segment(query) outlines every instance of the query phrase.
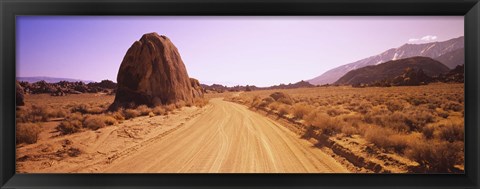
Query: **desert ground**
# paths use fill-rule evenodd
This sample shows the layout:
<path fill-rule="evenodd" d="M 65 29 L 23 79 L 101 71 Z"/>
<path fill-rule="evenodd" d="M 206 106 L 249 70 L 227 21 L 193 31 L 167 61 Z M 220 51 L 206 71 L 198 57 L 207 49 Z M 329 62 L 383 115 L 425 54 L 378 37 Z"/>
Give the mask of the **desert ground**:
<path fill-rule="evenodd" d="M 169 115 L 153 116 L 142 116 L 93 131 L 89 130 L 67 135 L 61 135 L 54 129 L 59 123 L 55 121 L 46 122 L 42 124 L 42 130 L 37 143 L 28 145 L 20 145 L 17 149 L 17 168 L 18 172 L 39 173 L 82 173 L 86 172 L 115 173 L 341 173 L 349 171 L 334 159 L 312 144 L 273 120 L 250 110 L 246 106 L 226 101 L 221 98 L 211 98 L 209 102 L 204 108 L 193 107 L 186 107 L 172 111 Z M 85 94 L 82 98 L 100 98 L 99 104 L 113 100 L 111 96 L 103 95 L 95 97 Z M 68 101 L 69 98 L 79 98 L 72 95 L 65 97 L 57 97 Z M 39 101 L 40 96 L 30 95 L 35 99 L 29 102 Z"/>
<path fill-rule="evenodd" d="M 26 139 L 17 143 L 17 172 L 22 173 L 342 173 L 351 172 L 400 173 L 423 172 L 463 172 L 463 84 L 445 84 L 435 83 L 423 86 L 354 88 L 347 86 L 336 86 L 278 90 L 265 90 L 206 94 L 205 100 L 190 104 L 178 104 L 154 108 L 141 106 L 134 110 L 120 110 L 116 112 L 106 112 L 108 105 L 112 103 L 114 96 L 101 93 L 72 95 L 53 97 L 43 94 L 25 95 L 25 106 L 17 110 L 17 137 Z M 19 133 L 18 128 L 27 128 L 31 132 Z M 35 142 L 28 140 L 35 136 Z"/>

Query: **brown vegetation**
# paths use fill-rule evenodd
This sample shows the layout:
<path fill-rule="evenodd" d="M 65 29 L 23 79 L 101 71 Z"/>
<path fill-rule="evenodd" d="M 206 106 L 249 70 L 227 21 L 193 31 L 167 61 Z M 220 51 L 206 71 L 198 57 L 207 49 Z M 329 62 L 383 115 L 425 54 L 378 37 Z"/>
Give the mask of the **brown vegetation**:
<path fill-rule="evenodd" d="M 336 137 L 348 137 L 354 135 L 361 137 L 375 146 L 388 152 L 398 154 L 419 163 L 416 172 L 459 172 L 457 167 L 463 167 L 464 147 L 464 88 L 463 84 L 430 84 L 425 86 L 407 87 L 373 88 L 331 87 L 323 87 L 287 90 L 276 90 L 254 91 L 242 94 L 238 97 L 230 100 L 245 104 L 255 109 L 260 109 L 270 112 L 277 113 L 280 117 L 291 118 L 301 122 L 304 127 L 304 138 L 317 138 L 321 135 Z M 279 99 L 289 99 L 284 101 Z"/>
<path fill-rule="evenodd" d="M 21 123 L 17 125 L 16 132 L 17 133 L 16 138 L 16 144 L 25 143 L 31 144 L 37 142 L 38 136 L 41 130 L 40 126 L 38 124 L 30 123 Z"/>
<path fill-rule="evenodd" d="M 143 105 L 138 106 L 132 109 L 125 109 L 121 108 L 116 111 L 108 111 L 108 107 L 113 101 L 114 96 L 103 94 L 82 94 L 54 97 L 47 94 L 30 94 L 25 96 L 25 106 L 18 107 L 16 112 L 17 128 L 17 143 L 36 143 L 38 133 L 42 130 L 42 125 L 49 122 L 58 121 L 56 129 L 60 135 L 72 134 L 86 130 L 96 130 L 108 126 L 114 125 L 127 119 L 131 119 L 141 116 L 151 116 L 149 117 L 164 115 L 183 107 L 188 104 L 179 102 L 179 103 L 162 106 L 150 107 Z M 190 106 L 204 107 L 208 103 L 208 99 L 196 98 Z"/>

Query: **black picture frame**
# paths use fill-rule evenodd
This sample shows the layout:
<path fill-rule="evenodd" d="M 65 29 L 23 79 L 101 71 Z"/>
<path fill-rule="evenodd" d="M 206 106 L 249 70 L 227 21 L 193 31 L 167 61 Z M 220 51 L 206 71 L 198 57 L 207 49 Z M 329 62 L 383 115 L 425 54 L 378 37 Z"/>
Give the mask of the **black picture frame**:
<path fill-rule="evenodd" d="M 66 1 L 52 0 L 0 0 L 0 55 L 1 59 L 0 70 L 0 168 L 0 188 L 145 188 L 464 188 L 479 188 L 479 169 L 479 112 L 479 81 L 480 7 L 479 0 L 284 0 L 147 0 L 107 0 L 103 1 L 85 0 L 70 0 Z M 387 15 L 463 15 L 465 19 L 465 126 L 465 174 L 15 174 L 15 17 L 19 15 L 277 15 Z"/>

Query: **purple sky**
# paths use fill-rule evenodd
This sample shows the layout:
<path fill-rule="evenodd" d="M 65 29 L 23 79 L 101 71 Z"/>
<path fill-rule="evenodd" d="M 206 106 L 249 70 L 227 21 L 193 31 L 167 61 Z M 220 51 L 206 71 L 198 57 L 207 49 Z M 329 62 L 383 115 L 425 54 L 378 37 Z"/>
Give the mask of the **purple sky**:
<path fill-rule="evenodd" d="M 154 32 L 168 36 L 179 50 L 190 77 L 196 78 L 206 84 L 218 83 L 226 85 L 247 84 L 261 86 L 268 86 L 283 83 L 287 84 L 309 79 L 318 76 L 332 68 L 374 55 L 406 43 L 421 43 L 446 40 L 464 35 L 464 16 L 444 17 L 383 16 L 355 17 L 340 16 L 334 17 L 321 16 L 313 17 L 222 17 L 213 16 L 195 17 L 186 16 L 176 17 L 157 16 L 153 17 L 133 16 L 129 17 L 109 16 L 17 16 L 17 76 L 23 77 L 34 76 L 43 76 L 69 78 L 98 81 L 108 79 L 115 81 L 119 66 L 128 48 L 145 33 Z"/>

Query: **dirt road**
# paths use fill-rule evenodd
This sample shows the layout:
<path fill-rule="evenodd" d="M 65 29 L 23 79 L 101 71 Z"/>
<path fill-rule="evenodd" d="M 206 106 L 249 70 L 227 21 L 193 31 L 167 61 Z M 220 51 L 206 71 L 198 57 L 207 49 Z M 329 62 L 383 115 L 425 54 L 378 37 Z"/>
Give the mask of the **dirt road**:
<path fill-rule="evenodd" d="M 128 172 L 143 173 L 175 173 L 179 172 L 196 173 L 254 173 L 313 172 L 318 173 L 337 172 L 349 172 L 342 165 L 307 141 L 303 140 L 297 135 L 270 119 L 249 110 L 244 106 L 219 99 L 212 99 L 203 113 L 188 121 L 181 128 L 125 156 L 116 159 L 103 169 L 98 171 L 105 172 L 124 173 Z"/>

